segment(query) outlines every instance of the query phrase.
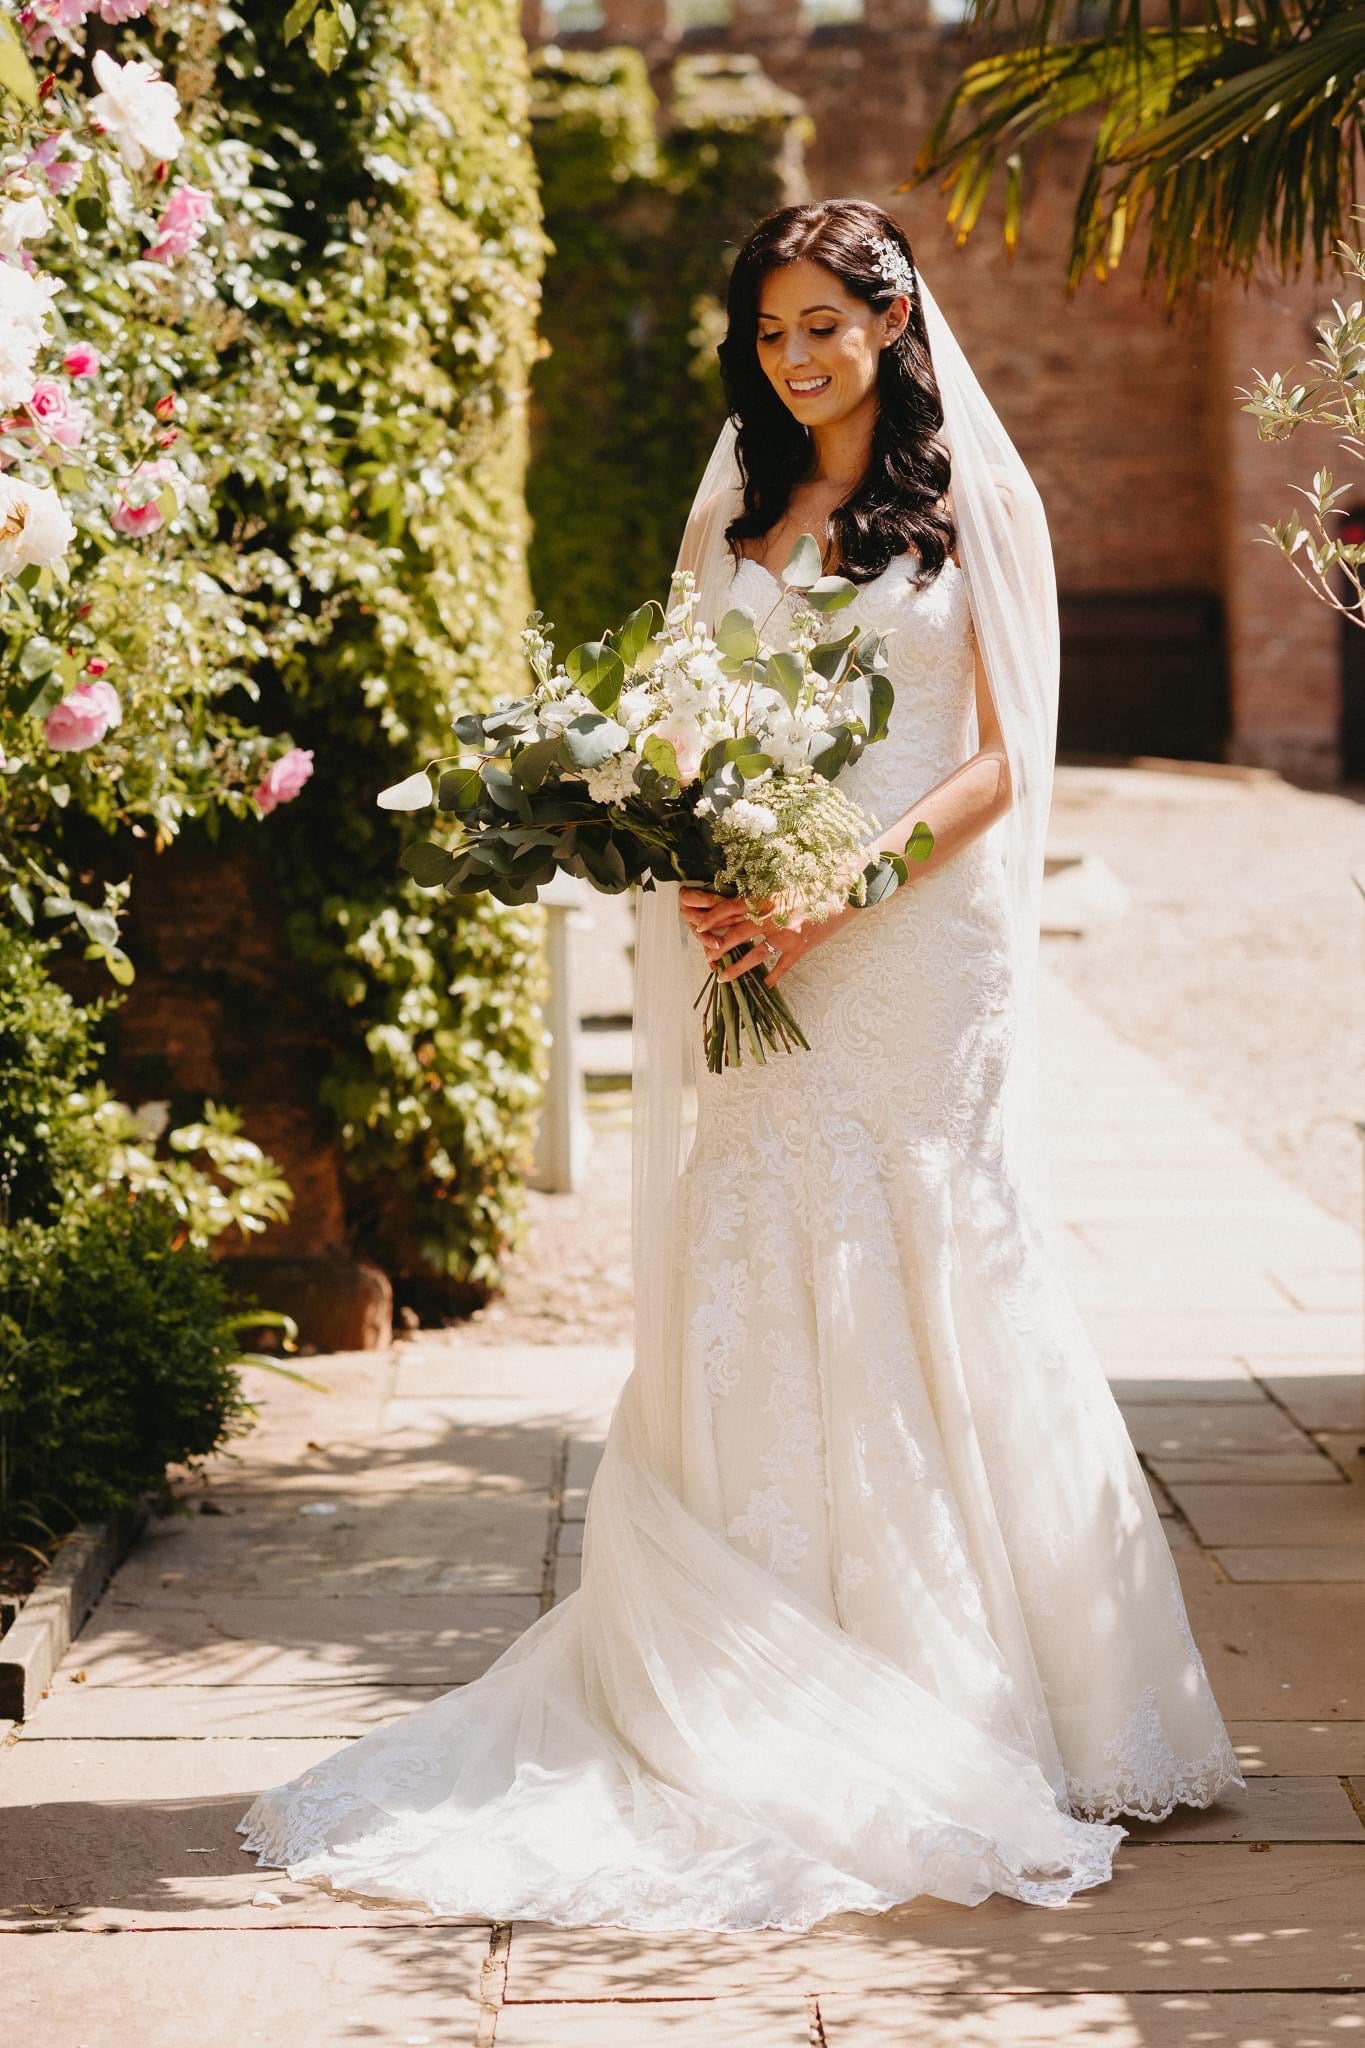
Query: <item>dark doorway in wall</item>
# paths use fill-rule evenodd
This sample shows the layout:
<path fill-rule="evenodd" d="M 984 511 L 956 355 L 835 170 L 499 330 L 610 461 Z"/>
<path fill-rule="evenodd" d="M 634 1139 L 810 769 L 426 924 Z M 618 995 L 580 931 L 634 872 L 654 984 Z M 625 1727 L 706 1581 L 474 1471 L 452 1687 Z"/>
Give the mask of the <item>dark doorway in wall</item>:
<path fill-rule="evenodd" d="M 1062 655 L 1058 750 L 1063 757 L 1113 760 L 1137 754 L 1219 762 L 1224 758 L 1229 729 L 1229 704 L 1221 601 L 1216 594 L 1197 590 L 1161 590 L 1145 592 L 1067 594 L 1060 599 Z"/>
<path fill-rule="evenodd" d="M 1339 737 L 1341 777 L 1346 782 L 1365 782 L 1365 626 L 1361 623 L 1358 601 L 1352 613 L 1340 616 L 1340 710 Z M 1365 505 L 1349 511 L 1336 538 L 1352 546 L 1365 542 Z M 1338 588 L 1343 601 L 1349 602 L 1354 593 L 1343 575 Z"/>

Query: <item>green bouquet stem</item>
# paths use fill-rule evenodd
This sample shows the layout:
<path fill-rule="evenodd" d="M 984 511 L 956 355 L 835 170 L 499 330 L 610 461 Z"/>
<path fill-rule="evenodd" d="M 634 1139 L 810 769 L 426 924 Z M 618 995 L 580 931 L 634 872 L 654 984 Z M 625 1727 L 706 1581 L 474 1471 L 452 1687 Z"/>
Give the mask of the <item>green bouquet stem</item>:
<path fill-rule="evenodd" d="M 746 1045 L 757 1064 L 767 1064 L 768 1051 L 810 1050 L 808 1042 L 782 993 L 769 983 L 765 966 L 723 982 L 718 970 L 740 957 L 748 948 L 741 945 L 721 957 L 693 1004 L 705 1004 L 702 1013 L 703 1042 L 709 1071 L 718 1074 L 728 1066 L 741 1066 Z"/>

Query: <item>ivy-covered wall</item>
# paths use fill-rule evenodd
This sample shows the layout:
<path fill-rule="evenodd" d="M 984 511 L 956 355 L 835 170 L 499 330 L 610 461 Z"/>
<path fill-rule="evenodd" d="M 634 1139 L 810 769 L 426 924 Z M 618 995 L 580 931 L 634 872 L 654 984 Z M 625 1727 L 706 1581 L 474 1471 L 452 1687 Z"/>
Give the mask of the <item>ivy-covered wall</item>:
<path fill-rule="evenodd" d="M 533 56 L 532 134 L 550 242 L 542 328 L 545 349 L 532 383 L 531 574 L 537 603 L 554 623 L 561 648 L 594 636 L 646 594 L 664 595 L 691 497 L 720 423 L 722 403 L 714 348 L 720 334 L 727 262 L 755 220 L 772 207 L 802 196 L 802 156 L 810 125 L 795 97 L 775 86 L 751 56 L 696 56 L 676 63 L 667 108 L 659 109 L 639 52 L 626 48 L 567 53 L 552 45 Z"/>
<path fill-rule="evenodd" d="M 247 0 L 216 53 L 225 121 L 270 150 L 280 224 L 291 240 L 256 309 L 253 378 L 274 431 L 260 460 L 236 474 L 222 515 L 243 548 L 270 561 L 276 628 L 255 671 L 261 720 L 315 755 L 307 800 L 201 843 L 159 890 L 152 860 L 139 873 L 129 937 L 140 980 L 117 1024 L 124 1057 L 150 1094 L 200 1082 L 231 1040 L 233 1069 L 221 1083 L 283 1163 L 300 1196 L 285 1248 L 373 1261 L 425 1312 L 467 1305 L 496 1281 L 501 1255 L 516 1238 L 541 1075 L 541 923 L 538 911 L 430 902 L 397 869 L 404 822 L 375 808 L 375 794 L 425 756 L 449 750 L 453 717 L 520 686 L 520 630 L 531 602 L 525 555 L 526 391 L 544 246 L 528 127 L 528 61 L 511 0 L 357 0 L 357 37 L 331 77 L 317 67 L 301 40 L 286 48 L 277 0 Z M 208 922 L 228 903 L 241 928 L 239 945 L 185 946 L 181 913 L 187 890 Z"/>

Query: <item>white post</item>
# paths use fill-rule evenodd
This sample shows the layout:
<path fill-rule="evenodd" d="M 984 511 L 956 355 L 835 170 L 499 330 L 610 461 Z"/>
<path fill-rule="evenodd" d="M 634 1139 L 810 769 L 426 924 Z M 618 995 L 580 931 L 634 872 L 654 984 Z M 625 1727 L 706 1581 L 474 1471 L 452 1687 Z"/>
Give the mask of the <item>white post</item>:
<path fill-rule="evenodd" d="M 577 1004 L 572 984 L 570 933 L 595 922 L 582 906 L 592 898 L 591 886 L 561 872 L 538 894 L 547 912 L 546 946 L 548 989 L 543 1018 L 549 1039 L 548 1069 L 543 1106 L 536 1137 L 530 1184 L 543 1192 L 572 1192 L 581 1186 L 592 1142 L 587 1115 Z"/>

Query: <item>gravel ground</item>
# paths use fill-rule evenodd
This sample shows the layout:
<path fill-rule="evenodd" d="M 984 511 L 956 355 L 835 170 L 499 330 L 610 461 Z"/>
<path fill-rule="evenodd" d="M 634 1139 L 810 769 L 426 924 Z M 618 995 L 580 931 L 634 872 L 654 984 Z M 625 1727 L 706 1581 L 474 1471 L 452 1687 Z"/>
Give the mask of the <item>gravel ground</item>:
<path fill-rule="evenodd" d="M 1136 1043 L 1325 1209 L 1358 1225 L 1362 1211 L 1361 1143 L 1353 1123 L 1365 1114 L 1365 903 L 1351 876 L 1365 877 L 1365 801 L 1301 790 L 1270 775 L 1072 767 L 1059 771 L 1050 842 L 1057 853 L 1086 855 L 1118 879 L 1127 905 L 1091 921 L 1082 937 L 1045 940 L 1045 959 L 1119 1035 Z M 627 1342 L 630 1334 L 628 1092 L 617 1089 L 590 1097 L 595 1143 L 585 1191 L 568 1197 L 532 1193 L 530 1241 L 509 1267 L 505 1293 L 460 1328 L 461 1340 L 492 1343 Z M 626 1001 L 628 923 L 617 905 L 580 942 L 584 958 L 577 978 L 610 1013 Z"/>
<path fill-rule="evenodd" d="M 1150 1052 L 1176 1080 L 1326 1210 L 1358 1225 L 1362 1214 L 1362 1151 L 1353 1120 L 1365 1118 L 1365 900 L 1352 875 L 1365 887 L 1365 800 L 1298 789 L 1273 776 L 1078 768 L 1060 770 L 1050 840 L 1056 850 L 1098 856 L 1128 891 L 1128 909 L 1094 923 L 1082 938 L 1046 940 L 1045 959 L 1118 1034 Z"/>

